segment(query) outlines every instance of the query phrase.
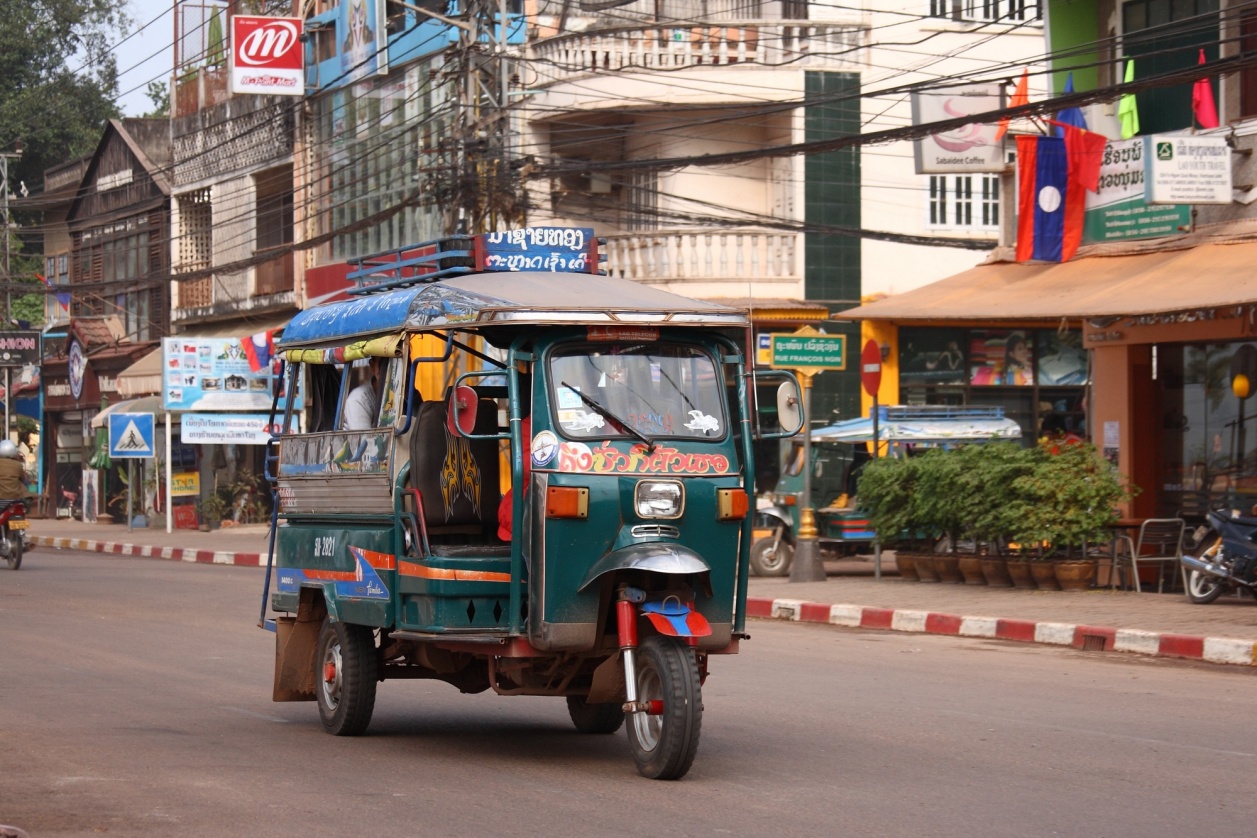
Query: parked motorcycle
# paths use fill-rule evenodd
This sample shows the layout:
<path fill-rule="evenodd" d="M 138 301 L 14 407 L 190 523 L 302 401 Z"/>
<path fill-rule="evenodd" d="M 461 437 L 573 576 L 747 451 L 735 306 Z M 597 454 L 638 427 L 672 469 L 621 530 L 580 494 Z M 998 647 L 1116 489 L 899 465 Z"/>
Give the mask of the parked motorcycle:
<path fill-rule="evenodd" d="M 1194 533 L 1200 550 L 1197 556 L 1184 555 L 1181 561 L 1187 576 L 1186 589 L 1188 599 L 1195 604 L 1209 604 L 1225 593 L 1236 590 L 1246 590 L 1257 598 L 1257 517 L 1245 517 L 1237 510 L 1220 509 L 1207 512 L 1206 523 Z"/>
<path fill-rule="evenodd" d="M 15 570 L 20 569 L 24 548 L 24 536 L 28 526 L 25 504 L 19 500 L 0 501 L 0 554 L 5 560 L 10 569 Z"/>

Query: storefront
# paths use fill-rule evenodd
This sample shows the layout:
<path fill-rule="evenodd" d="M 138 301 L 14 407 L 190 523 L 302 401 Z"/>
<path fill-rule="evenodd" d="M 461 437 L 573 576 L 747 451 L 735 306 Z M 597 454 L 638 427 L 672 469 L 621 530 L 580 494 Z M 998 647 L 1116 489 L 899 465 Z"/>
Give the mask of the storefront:
<path fill-rule="evenodd" d="M 133 343 L 126 341 L 119 321 L 113 317 L 87 317 L 72 319 L 64 338 L 46 339 L 42 378 L 44 383 L 44 434 L 40 448 L 45 476 L 44 505 L 50 516 L 69 516 L 77 513 L 92 521 L 104 511 L 119 485 L 118 475 L 92 467 L 93 457 L 97 452 L 97 440 L 90 421 L 102 408 L 119 400 L 117 381 L 119 374 L 155 347 L 153 343 Z"/>
<path fill-rule="evenodd" d="M 880 400 L 1000 404 L 1027 429 L 1042 430 L 1046 417 L 1060 414 L 1070 430 L 1081 430 L 1139 489 L 1128 510 L 1137 517 L 1197 514 L 1206 504 L 1225 502 L 1248 510 L 1257 500 L 1257 434 L 1251 428 L 1257 409 L 1257 299 L 1257 242 L 1218 244 L 1194 236 L 1178 242 L 1178 249 L 1126 248 L 1123 254 L 1076 259 L 1062 264 L 993 262 L 911 292 L 844 311 L 840 317 L 862 320 L 864 334 L 889 348 Z M 1015 331 L 1029 336 L 1035 372 L 1032 385 L 984 384 L 996 375 L 980 369 L 1005 364 L 993 350 L 1002 337 L 1006 350 Z M 1087 368 L 1080 367 L 1079 348 L 1087 352 Z"/>

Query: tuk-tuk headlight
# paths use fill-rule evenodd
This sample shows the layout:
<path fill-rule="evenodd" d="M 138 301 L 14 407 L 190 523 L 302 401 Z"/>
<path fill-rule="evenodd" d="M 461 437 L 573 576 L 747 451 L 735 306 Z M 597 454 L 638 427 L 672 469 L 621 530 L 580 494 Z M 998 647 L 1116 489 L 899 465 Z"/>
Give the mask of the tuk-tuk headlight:
<path fill-rule="evenodd" d="M 637 515 L 642 518 L 654 518 L 673 519 L 681 517 L 684 505 L 684 489 L 682 484 L 675 480 L 642 480 L 636 484 L 634 496 L 634 505 Z"/>

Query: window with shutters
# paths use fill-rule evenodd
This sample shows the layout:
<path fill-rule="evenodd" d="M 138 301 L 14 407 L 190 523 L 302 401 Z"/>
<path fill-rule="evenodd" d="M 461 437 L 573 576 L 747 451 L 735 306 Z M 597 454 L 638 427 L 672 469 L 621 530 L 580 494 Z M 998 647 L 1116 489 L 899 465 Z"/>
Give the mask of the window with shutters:
<path fill-rule="evenodd" d="M 939 228 L 996 231 L 999 226 L 999 179 L 997 175 L 967 175 L 949 176 L 935 175 L 928 178 L 928 227 Z"/>
<path fill-rule="evenodd" d="M 179 224 L 177 252 L 178 259 L 174 269 L 175 274 L 209 269 L 212 264 L 212 215 L 211 192 L 208 187 L 177 197 Z M 213 280 L 211 275 L 200 278 L 177 282 L 177 305 L 181 308 L 193 308 L 211 305 L 213 301 Z"/>

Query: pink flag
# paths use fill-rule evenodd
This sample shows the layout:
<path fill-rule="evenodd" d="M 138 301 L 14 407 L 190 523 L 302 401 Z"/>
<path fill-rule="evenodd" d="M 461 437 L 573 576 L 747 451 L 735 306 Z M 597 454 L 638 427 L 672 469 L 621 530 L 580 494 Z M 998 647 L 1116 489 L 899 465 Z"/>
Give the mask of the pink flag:
<path fill-rule="evenodd" d="M 1210 80 L 1206 77 L 1195 82 L 1192 95 L 1192 106 L 1196 122 L 1203 128 L 1217 128 L 1219 124 L 1215 100 Z M 1204 65 L 1206 61 L 1202 48 L 1199 52 L 1199 65 Z"/>

